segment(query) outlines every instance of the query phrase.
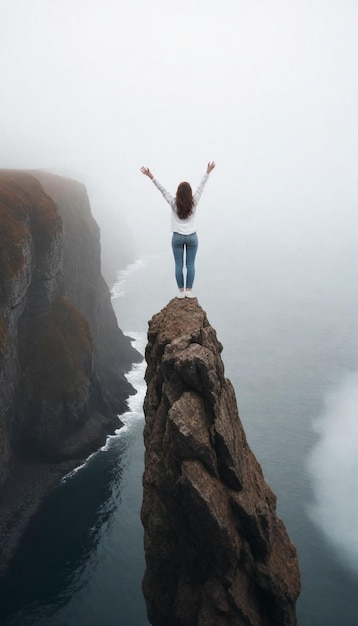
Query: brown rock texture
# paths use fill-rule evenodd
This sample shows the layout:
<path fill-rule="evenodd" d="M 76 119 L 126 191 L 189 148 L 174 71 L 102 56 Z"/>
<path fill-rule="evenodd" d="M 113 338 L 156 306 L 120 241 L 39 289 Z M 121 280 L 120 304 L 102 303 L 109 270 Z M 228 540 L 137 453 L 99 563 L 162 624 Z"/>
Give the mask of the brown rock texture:
<path fill-rule="evenodd" d="M 144 488 L 142 508 L 146 562 L 143 589 L 150 623 L 156 626 L 286 626 L 296 625 L 295 605 L 300 591 L 300 578 L 297 554 L 283 523 L 276 515 L 276 497 L 265 481 L 260 465 L 248 445 L 238 412 L 234 390 L 229 380 L 225 378 L 221 356 L 222 347 L 205 313 L 195 299 L 174 299 L 150 321 L 148 331 L 145 412 L 145 469 L 143 479 Z"/>
<path fill-rule="evenodd" d="M 10 545 L 15 545 L 20 531 L 51 483 L 73 465 L 104 444 L 106 437 L 122 424 L 117 415 L 127 409 L 126 400 L 134 390 L 125 377 L 132 363 L 143 359 L 118 327 L 110 299 L 110 292 L 101 274 L 99 229 L 92 215 L 85 187 L 75 181 L 41 172 L 0 171 L 0 501 L 0 572 L 8 557 Z"/>

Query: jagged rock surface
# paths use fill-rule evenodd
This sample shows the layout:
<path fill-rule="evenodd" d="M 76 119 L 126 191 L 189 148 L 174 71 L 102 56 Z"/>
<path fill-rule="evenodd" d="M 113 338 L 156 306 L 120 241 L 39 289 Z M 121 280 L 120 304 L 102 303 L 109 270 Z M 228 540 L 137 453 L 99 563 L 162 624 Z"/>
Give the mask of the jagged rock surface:
<path fill-rule="evenodd" d="M 260 465 L 249 447 L 239 418 L 234 390 L 229 380 L 225 378 L 221 355 L 222 347 L 197 300 L 182 300 L 174 299 L 150 321 L 146 354 L 147 359 L 144 438 L 146 447 L 142 512 L 145 539 L 146 569 L 143 584 L 149 619 L 153 626 L 288 626 L 296 624 L 295 604 L 300 591 L 300 578 L 296 550 L 289 538 L 283 523 L 276 515 L 276 497 L 265 481 Z"/>
<path fill-rule="evenodd" d="M 141 356 L 132 348 L 130 340 L 119 330 L 110 301 L 110 293 L 101 275 L 99 230 L 92 216 L 85 188 L 77 182 L 47 174 L 1 171 L 0 176 L 0 483 L 1 494 L 0 537 L 7 535 L 3 548 L 15 528 L 23 525 L 24 511 L 32 509 L 43 491 L 37 484 L 32 487 L 29 475 L 40 476 L 43 485 L 57 473 L 53 467 L 47 473 L 43 466 L 82 459 L 105 442 L 106 436 L 120 426 L 118 416 L 126 407 L 126 397 L 135 391 L 123 376 L 133 362 L 141 360 Z M 7 506 L 11 499 L 11 504 L 6 518 Z"/>

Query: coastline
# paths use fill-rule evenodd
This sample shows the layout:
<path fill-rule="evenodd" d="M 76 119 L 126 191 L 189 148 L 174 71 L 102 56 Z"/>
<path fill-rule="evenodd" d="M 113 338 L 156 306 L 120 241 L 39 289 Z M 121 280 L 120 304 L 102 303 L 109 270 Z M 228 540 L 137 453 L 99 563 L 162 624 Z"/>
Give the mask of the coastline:
<path fill-rule="evenodd" d="M 20 461 L 14 462 L 10 476 L 4 487 L 0 501 L 0 578 L 5 575 L 21 539 L 30 521 L 40 507 L 42 502 L 49 492 L 57 487 L 65 475 L 75 469 L 82 461 L 78 459 L 55 464 L 49 464 Z"/>
<path fill-rule="evenodd" d="M 133 412 L 133 406 L 142 401 L 142 394 L 138 394 L 138 390 L 135 386 L 135 381 L 143 367 L 144 359 L 139 363 L 133 362 L 132 367 L 125 375 L 129 383 L 133 385 L 135 393 L 126 398 L 127 410 L 117 416 L 118 420 L 118 425 L 114 432 L 105 434 L 105 440 L 100 442 L 97 448 L 80 457 L 57 463 L 39 463 L 22 460 L 17 460 L 13 462 L 11 473 L 3 488 L 0 497 L 0 580 L 5 576 L 24 533 L 32 518 L 36 514 L 45 498 L 55 489 L 60 486 L 63 480 L 70 477 L 78 470 L 85 465 L 91 456 L 107 446 L 109 439 L 127 427 L 125 417 Z M 140 350 L 143 346 L 143 337 L 135 333 L 132 341 L 135 347 Z"/>

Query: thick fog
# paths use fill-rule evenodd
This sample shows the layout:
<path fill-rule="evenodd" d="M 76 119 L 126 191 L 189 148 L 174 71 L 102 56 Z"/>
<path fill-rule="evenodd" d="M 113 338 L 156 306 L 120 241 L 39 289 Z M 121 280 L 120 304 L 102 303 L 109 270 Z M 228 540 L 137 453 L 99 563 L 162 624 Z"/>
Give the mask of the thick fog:
<path fill-rule="evenodd" d="M 114 242 L 127 245 L 133 258 L 169 247 L 169 209 L 150 181 L 139 172 L 141 165 L 149 166 L 161 183 L 173 193 L 181 179 L 198 185 L 209 159 L 217 162 L 199 206 L 199 233 L 207 251 L 214 250 L 216 265 L 224 257 L 232 264 L 232 274 L 219 278 L 232 288 L 232 276 L 250 262 L 250 271 L 266 285 L 266 296 L 277 297 L 281 290 L 302 292 L 302 308 L 314 293 L 323 294 L 323 303 L 339 302 L 352 288 L 352 306 L 357 305 L 358 91 L 358 4 L 356 0 L 181 0 L 1 0 L 0 65 L 1 69 L 0 168 L 44 168 L 78 178 L 86 184 L 95 216 L 103 228 L 110 226 Z M 340 488 L 343 481 L 351 495 L 344 504 L 356 499 L 356 488 L 346 480 L 354 471 L 344 451 L 358 435 L 357 398 L 343 408 L 338 395 L 319 423 L 320 438 L 311 461 L 317 504 L 315 520 L 332 519 L 323 526 L 328 535 L 347 537 Z M 322 495 L 332 487 L 332 472 L 336 474 L 337 498 Z M 331 442 L 342 447 L 332 469 Z M 352 519 L 357 516 L 356 504 L 350 513 Z M 347 541 L 353 551 L 354 536 Z M 355 560 L 358 556 L 358 546 L 355 540 Z M 339 418 L 340 436 L 335 435 Z M 207 252 L 208 264 L 214 257 Z"/>
<path fill-rule="evenodd" d="M 357 452 L 358 372 L 347 375 L 340 385 L 334 391 L 327 395 L 325 411 L 321 417 L 316 423 L 316 428 L 321 437 L 319 443 L 311 457 L 309 467 L 315 485 L 317 498 L 311 510 L 312 518 L 320 524 L 327 534 L 337 545 L 342 561 L 347 562 L 357 573 L 358 569 L 358 539 L 357 535 L 358 503 L 356 496 L 357 488 L 358 464 Z"/>
<path fill-rule="evenodd" d="M 146 229 L 167 235 L 169 217 L 156 192 L 139 172 L 140 165 L 148 165 L 162 183 L 174 192 L 181 179 L 197 184 L 209 158 L 219 164 L 211 179 L 201 227 L 227 233 L 236 225 L 249 237 L 281 231 L 301 242 L 303 237 L 323 239 L 323 245 L 337 247 L 336 236 L 347 236 L 347 224 L 351 223 L 348 245 L 352 240 L 356 219 L 358 128 L 356 116 L 357 98 L 358 9 L 355 0 L 271 0 L 265 3 L 243 0 L 167 2 L 163 0 L 2 0 L 0 11 L 2 34 L 0 45 L 1 83 L 1 167 L 49 167 L 78 177 L 85 182 L 97 211 L 119 213 L 144 246 Z"/>

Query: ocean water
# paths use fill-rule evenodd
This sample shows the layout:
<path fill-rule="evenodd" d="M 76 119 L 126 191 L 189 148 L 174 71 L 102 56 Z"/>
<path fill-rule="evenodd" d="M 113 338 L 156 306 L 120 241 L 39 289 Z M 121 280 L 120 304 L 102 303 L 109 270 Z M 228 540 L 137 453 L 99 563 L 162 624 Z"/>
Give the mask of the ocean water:
<path fill-rule="evenodd" d="M 143 420 L 142 404 L 145 392 L 144 374 L 145 366 L 144 362 L 135 365 L 127 377 L 137 390 L 137 395 L 129 397 L 129 411 L 120 417 L 125 425 L 115 435 L 108 437 L 106 444 L 101 450 L 94 454 L 80 467 L 64 478 L 60 485 L 46 499 L 28 529 L 6 577 L 0 587 L 0 625 L 64 626 L 133 625 L 144 626 L 148 625 L 144 601 L 141 591 L 141 577 L 144 570 L 143 533 L 139 517 L 140 513 L 144 449 L 142 440 Z M 130 332 L 135 348 L 143 352 L 146 338 L 144 333 Z"/>
<path fill-rule="evenodd" d="M 240 414 L 249 442 L 278 498 L 278 511 L 298 549 L 302 580 L 302 592 L 298 605 L 299 626 L 358 626 L 357 461 L 358 322 L 357 317 L 358 295 L 352 287 L 357 274 L 350 255 L 338 263 L 334 259 L 335 275 L 327 258 L 312 265 L 309 272 L 297 269 L 293 262 L 282 264 L 279 257 L 242 254 L 246 266 L 232 268 L 232 258 L 219 245 L 214 256 L 204 249 L 200 251 L 197 264 L 197 296 L 224 347 L 223 357 L 226 373 L 235 387 Z M 28 528 L 1 590 L 2 625 L 23 626 L 143 626 L 148 624 L 141 588 L 144 569 L 143 532 L 139 516 L 142 494 L 143 450 L 142 433 L 143 428 L 144 362 L 128 374 L 139 393 L 130 399 L 130 409 L 124 417 L 125 427 L 107 441 L 107 445 L 64 481 L 46 500 Z M 173 264 L 169 249 L 156 254 L 144 255 L 120 273 L 112 291 L 112 302 L 121 328 L 136 341 L 137 349 L 144 350 L 148 320 L 174 296 Z"/>

